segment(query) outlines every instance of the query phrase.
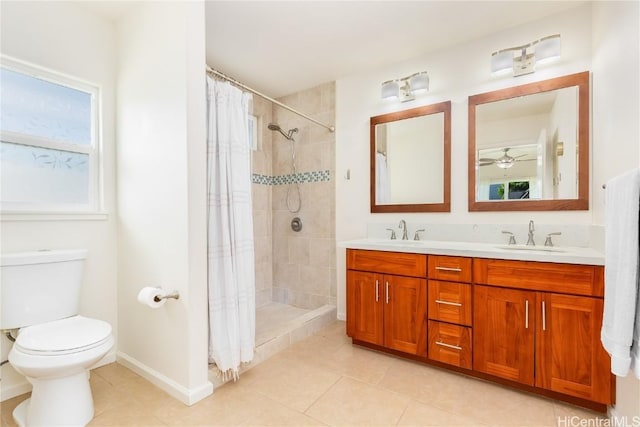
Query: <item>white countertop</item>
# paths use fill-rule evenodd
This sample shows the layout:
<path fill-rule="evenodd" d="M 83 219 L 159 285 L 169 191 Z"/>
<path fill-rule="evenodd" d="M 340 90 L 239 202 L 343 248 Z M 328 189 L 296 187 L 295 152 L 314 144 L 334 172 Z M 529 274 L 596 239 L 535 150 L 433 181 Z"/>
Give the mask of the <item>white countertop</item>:
<path fill-rule="evenodd" d="M 509 246 L 504 244 L 445 241 L 427 241 L 376 239 L 360 239 L 338 242 L 338 247 L 358 249 L 427 254 L 515 260 L 594 265 L 604 265 L 604 254 L 592 248 L 580 247 L 555 247 L 515 245 Z"/>

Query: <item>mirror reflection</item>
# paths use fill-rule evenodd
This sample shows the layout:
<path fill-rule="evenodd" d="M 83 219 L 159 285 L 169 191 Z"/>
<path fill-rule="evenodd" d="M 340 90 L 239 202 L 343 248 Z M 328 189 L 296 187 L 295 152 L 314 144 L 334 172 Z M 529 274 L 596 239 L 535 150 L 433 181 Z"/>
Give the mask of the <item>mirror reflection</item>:
<path fill-rule="evenodd" d="M 520 198 L 533 200 L 562 198 L 573 199 L 577 198 L 577 160 L 576 156 L 578 145 L 577 118 L 578 94 L 576 86 L 481 105 L 476 110 L 477 185 L 477 201 L 514 199 L 507 197 L 500 199 L 492 198 L 487 189 L 512 182 L 528 183 L 530 191 Z"/>
<path fill-rule="evenodd" d="M 405 204 L 428 203 L 442 203 L 444 198 L 443 185 L 414 185 L 418 183 L 435 183 L 442 182 L 444 146 L 444 112 L 377 125 L 376 126 L 376 204 Z M 428 158 L 430 167 L 423 167 Z"/>
<path fill-rule="evenodd" d="M 448 102 L 384 115 L 371 118 L 371 166 L 371 212 L 408 212 L 449 211 L 450 112 L 450 103 Z"/>
<path fill-rule="evenodd" d="M 588 209 L 588 72 L 573 75 L 474 96 L 469 98 L 469 147 L 470 153 L 469 210 L 529 210 Z"/>
<path fill-rule="evenodd" d="M 543 144 L 529 144 L 493 149 L 478 149 L 478 157 L 477 200 L 502 200 L 525 199 L 540 199 L 542 187 L 542 163 L 540 153 Z"/>

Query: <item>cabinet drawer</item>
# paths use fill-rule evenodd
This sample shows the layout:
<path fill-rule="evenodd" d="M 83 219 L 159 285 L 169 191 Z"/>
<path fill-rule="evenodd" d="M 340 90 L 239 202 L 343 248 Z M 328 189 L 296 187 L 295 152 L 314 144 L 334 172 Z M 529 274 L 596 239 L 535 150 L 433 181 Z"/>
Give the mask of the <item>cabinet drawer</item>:
<path fill-rule="evenodd" d="M 429 256 L 428 265 L 428 270 L 429 278 L 441 280 L 463 282 L 471 282 L 472 268 L 472 258 L 433 255 Z"/>
<path fill-rule="evenodd" d="M 604 268 L 600 266 L 565 264 L 542 262 L 503 260 L 491 259 L 474 259 L 474 283 L 521 289 L 602 297 L 604 290 Z"/>
<path fill-rule="evenodd" d="M 436 320 L 463 325 L 471 326 L 472 312 L 471 285 L 462 283 L 444 282 L 433 280 L 429 280 L 428 285 L 428 307 L 429 319 Z"/>
<path fill-rule="evenodd" d="M 428 351 L 428 357 L 433 360 L 452 365 L 470 369 L 472 368 L 472 333 L 471 328 L 429 320 L 428 325 L 429 346 Z"/>
<path fill-rule="evenodd" d="M 347 249 L 347 269 L 356 270 L 415 277 L 426 277 L 426 255 L 406 253 L 377 251 L 363 250 Z"/>

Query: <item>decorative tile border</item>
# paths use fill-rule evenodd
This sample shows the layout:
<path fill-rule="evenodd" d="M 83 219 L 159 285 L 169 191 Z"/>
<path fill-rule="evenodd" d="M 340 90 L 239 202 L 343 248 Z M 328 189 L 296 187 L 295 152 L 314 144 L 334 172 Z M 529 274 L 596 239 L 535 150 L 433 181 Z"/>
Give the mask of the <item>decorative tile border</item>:
<path fill-rule="evenodd" d="M 258 174 L 252 174 L 252 183 L 266 185 L 284 185 L 292 183 L 301 183 L 324 182 L 330 181 L 330 170 L 325 170 L 323 171 L 315 171 L 275 176 L 270 176 Z"/>
<path fill-rule="evenodd" d="M 253 173 L 252 176 L 252 183 L 255 184 L 272 185 L 273 183 L 273 177 L 265 175 Z"/>

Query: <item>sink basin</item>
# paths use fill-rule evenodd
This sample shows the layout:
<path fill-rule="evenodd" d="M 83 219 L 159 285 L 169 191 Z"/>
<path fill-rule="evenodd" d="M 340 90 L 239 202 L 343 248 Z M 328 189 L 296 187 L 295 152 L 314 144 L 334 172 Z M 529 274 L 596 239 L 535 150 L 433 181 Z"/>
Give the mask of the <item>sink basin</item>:
<path fill-rule="evenodd" d="M 538 246 L 516 245 L 500 245 L 496 248 L 507 250 L 523 251 L 542 252 L 566 253 L 567 251 L 562 249 L 553 247 L 545 246 Z"/>

